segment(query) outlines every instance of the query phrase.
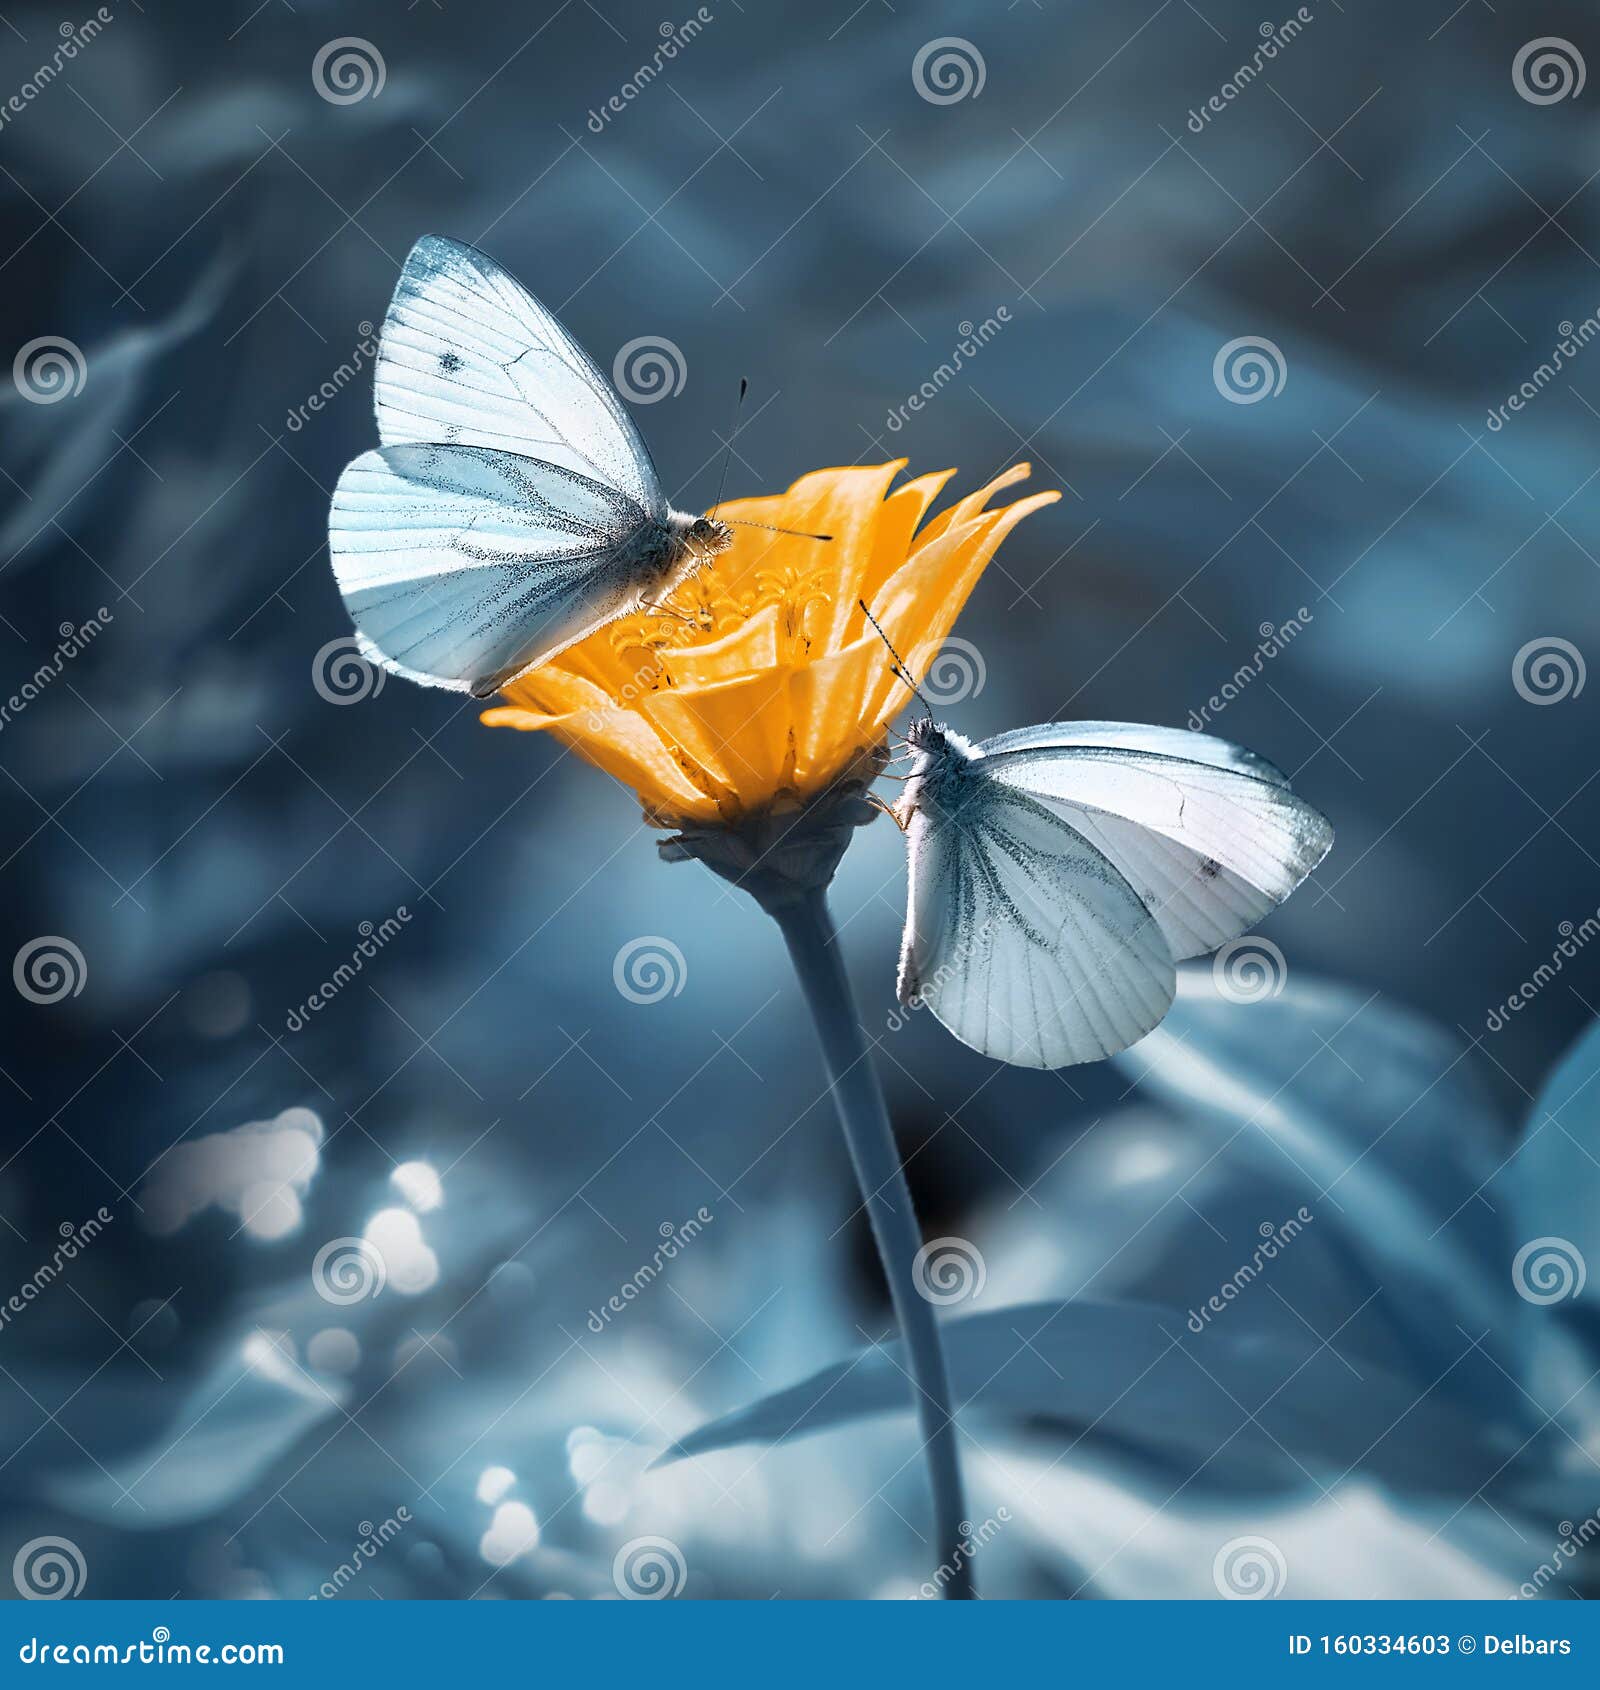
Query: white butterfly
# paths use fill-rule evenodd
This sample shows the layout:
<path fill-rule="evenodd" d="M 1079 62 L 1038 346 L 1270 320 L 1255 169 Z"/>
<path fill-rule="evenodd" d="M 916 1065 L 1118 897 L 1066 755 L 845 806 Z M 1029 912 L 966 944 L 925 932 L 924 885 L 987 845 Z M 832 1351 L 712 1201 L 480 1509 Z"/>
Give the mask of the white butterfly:
<path fill-rule="evenodd" d="M 1001 1061 L 1044 1069 L 1094 1061 L 1126 1048 L 1161 1022 L 1176 995 L 1175 962 L 1207 953 L 1247 930 L 1298 886 L 1332 847 L 1332 827 L 1320 813 L 1293 794 L 1280 770 L 1241 747 L 1185 730 L 1106 722 L 1041 724 L 975 744 L 928 717 L 908 729 L 914 765 L 895 815 L 908 835 L 910 886 L 899 978 L 901 1003 L 923 1002 L 960 1041 Z"/>
<path fill-rule="evenodd" d="M 383 327 L 376 373 L 376 412 L 382 446 L 347 465 L 333 496 L 328 540 L 335 576 L 366 658 L 413 681 L 484 696 L 609 621 L 667 594 L 707 558 L 732 543 L 726 524 L 670 508 L 646 446 L 613 388 L 555 317 L 488 256 L 456 241 L 425 235 L 408 255 Z"/>

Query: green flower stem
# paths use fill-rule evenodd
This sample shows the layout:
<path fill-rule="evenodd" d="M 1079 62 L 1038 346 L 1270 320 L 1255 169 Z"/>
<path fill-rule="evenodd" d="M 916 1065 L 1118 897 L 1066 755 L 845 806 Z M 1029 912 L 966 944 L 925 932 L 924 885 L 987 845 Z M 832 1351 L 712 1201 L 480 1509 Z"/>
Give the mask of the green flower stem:
<path fill-rule="evenodd" d="M 840 1119 L 903 1339 L 931 1487 L 938 1554 L 955 1572 L 944 1587 L 945 1596 L 964 1600 L 977 1597 L 970 1554 L 955 1552 L 965 1541 L 960 1528 L 966 1517 L 946 1359 L 933 1307 L 916 1291 L 912 1267 L 922 1241 L 879 1083 L 869 1058 L 824 891 L 817 889 L 772 911 L 782 931 L 814 1021 Z"/>

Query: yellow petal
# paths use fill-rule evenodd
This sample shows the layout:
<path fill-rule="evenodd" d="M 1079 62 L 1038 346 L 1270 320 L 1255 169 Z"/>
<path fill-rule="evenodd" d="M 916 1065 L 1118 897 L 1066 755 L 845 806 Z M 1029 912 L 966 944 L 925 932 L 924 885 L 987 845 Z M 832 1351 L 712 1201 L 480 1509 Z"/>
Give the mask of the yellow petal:
<path fill-rule="evenodd" d="M 848 585 L 865 569 L 889 485 L 905 466 L 905 459 L 878 466 L 818 470 L 798 479 L 782 497 L 734 501 L 719 507 L 718 514 L 731 523 L 749 522 L 832 536 L 828 541 L 805 540 L 735 526 L 735 545 L 714 564 L 718 574 L 735 591 L 761 577 L 821 578 L 830 598 L 854 601 Z"/>
<path fill-rule="evenodd" d="M 868 570 L 859 583 L 858 597 L 873 605 L 880 587 L 913 551 L 918 528 L 932 504 L 955 471 L 947 470 L 928 474 L 905 483 L 885 501 L 877 528 L 873 553 Z M 852 605 L 856 620 L 850 626 L 852 634 L 866 625 L 856 606 Z"/>
<path fill-rule="evenodd" d="M 669 815 L 695 816 L 714 821 L 720 812 L 717 804 L 701 785 L 690 779 L 667 745 L 641 716 L 630 710 L 607 707 L 552 716 L 520 706 L 502 706 L 483 711 L 479 720 L 487 726 L 550 731 L 560 742 L 637 793 L 648 808 Z"/>
<path fill-rule="evenodd" d="M 1030 477 L 1032 465 L 1024 461 L 1011 466 L 982 487 L 969 494 L 931 520 L 916 539 L 918 547 L 938 538 L 951 528 L 969 522 L 984 509 L 993 495 Z"/>
<path fill-rule="evenodd" d="M 788 698 L 790 668 L 778 666 L 705 687 L 676 689 L 655 694 L 640 702 L 638 709 L 665 743 L 674 747 L 711 776 L 717 796 L 758 803 L 792 781 L 793 753 Z"/>
<path fill-rule="evenodd" d="M 543 716 L 560 717 L 579 712 L 606 709 L 616 702 L 605 686 L 557 668 L 553 663 L 538 667 L 503 687 L 498 695 L 506 704 Z"/>
<path fill-rule="evenodd" d="M 916 676 L 925 670 L 948 635 L 974 586 L 1003 538 L 1024 516 L 1059 499 L 1060 494 L 1052 490 L 1028 496 L 996 511 L 987 512 L 959 528 L 948 529 L 929 545 L 920 547 L 878 594 L 879 618 L 888 637 Z M 887 675 L 871 695 L 870 710 L 888 720 L 897 709 L 894 676 Z"/>
<path fill-rule="evenodd" d="M 776 665 L 778 658 L 778 634 L 779 606 L 767 605 L 721 639 L 707 644 L 678 647 L 662 653 L 662 665 L 674 687 L 703 686 Z"/>
<path fill-rule="evenodd" d="M 793 710 L 796 727 L 796 785 L 808 792 L 820 790 L 881 738 L 882 725 L 905 706 L 911 691 L 894 678 L 891 662 L 878 635 L 869 631 L 843 650 L 796 670 L 792 690 Z M 881 701 L 894 694 L 893 708 L 885 710 Z"/>

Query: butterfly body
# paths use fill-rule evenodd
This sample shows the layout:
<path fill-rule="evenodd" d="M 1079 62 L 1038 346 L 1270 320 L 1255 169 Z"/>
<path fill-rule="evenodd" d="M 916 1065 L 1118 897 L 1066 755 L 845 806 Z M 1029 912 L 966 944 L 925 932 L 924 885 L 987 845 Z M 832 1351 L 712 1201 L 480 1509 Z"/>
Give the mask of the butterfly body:
<path fill-rule="evenodd" d="M 711 558 L 732 545 L 732 529 L 718 520 L 669 508 L 663 520 L 646 516 L 607 558 L 594 584 L 595 608 L 605 610 L 596 621 L 611 620 L 666 598 Z"/>
<path fill-rule="evenodd" d="M 732 542 L 724 523 L 670 508 L 647 449 L 616 392 L 559 321 L 490 257 L 458 242 L 430 235 L 417 242 L 403 268 L 380 338 L 374 397 L 382 446 L 357 458 L 343 472 L 331 503 L 329 545 L 336 580 L 368 660 L 422 684 L 485 696 L 609 621 L 669 595 L 697 566 Z"/>
<path fill-rule="evenodd" d="M 548 628 L 538 661 L 544 661 L 592 633 L 595 628 L 666 600 L 714 555 L 732 545 L 732 530 L 718 521 L 669 508 L 665 520 L 647 517 L 600 562 L 590 583 L 581 613 L 563 625 Z M 471 689 L 475 698 L 489 698 L 522 668 L 475 682 Z M 496 561 L 488 552 L 479 554 L 484 561 Z"/>
<path fill-rule="evenodd" d="M 1207 735 L 1121 723 L 1044 724 L 975 743 L 929 718 L 908 729 L 913 765 L 895 814 L 908 838 L 910 890 L 898 985 L 901 1002 L 926 1004 L 960 1040 L 1000 1060 L 1044 1069 L 1095 1060 L 1130 1045 L 1160 1022 L 1176 993 L 1176 962 L 1211 951 L 1247 930 L 1308 875 L 1331 846 L 1332 828 L 1265 759 Z"/>
<path fill-rule="evenodd" d="M 666 520 L 640 534 L 638 560 L 641 582 L 657 592 L 665 593 L 689 577 L 712 556 L 725 550 L 732 544 L 732 530 L 719 520 L 669 508 Z"/>
<path fill-rule="evenodd" d="M 929 716 L 912 722 L 906 732 L 912 755 L 911 769 L 893 813 L 907 839 L 913 899 L 920 874 L 928 874 L 927 854 L 936 848 L 931 835 L 956 835 L 965 825 L 964 812 L 979 793 L 983 776 L 976 766 L 980 759 L 975 744 Z M 920 1002 L 928 982 L 922 975 L 913 912 L 909 911 L 902 943 L 897 982 L 898 1001 L 907 1006 Z"/>
<path fill-rule="evenodd" d="M 963 796 L 971 790 L 973 779 L 982 777 L 967 766 L 978 762 L 977 748 L 970 740 L 928 717 L 912 722 L 906 735 L 913 757 L 911 771 L 895 813 L 904 829 L 919 810 L 935 813 L 959 825 Z"/>

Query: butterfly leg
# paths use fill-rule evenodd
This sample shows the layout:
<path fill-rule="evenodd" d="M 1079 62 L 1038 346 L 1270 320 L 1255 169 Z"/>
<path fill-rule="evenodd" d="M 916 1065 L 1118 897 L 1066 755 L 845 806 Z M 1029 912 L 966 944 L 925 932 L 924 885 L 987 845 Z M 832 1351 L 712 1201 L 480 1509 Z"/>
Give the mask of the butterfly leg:
<path fill-rule="evenodd" d="M 903 834 L 906 830 L 905 826 L 901 821 L 895 809 L 881 799 L 878 795 L 868 793 L 865 800 L 886 815 L 892 820 Z"/>
<path fill-rule="evenodd" d="M 698 619 L 694 617 L 657 603 L 641 600 L 638 610 L 665 616 L 693 626 L 699 626 Z"/>

